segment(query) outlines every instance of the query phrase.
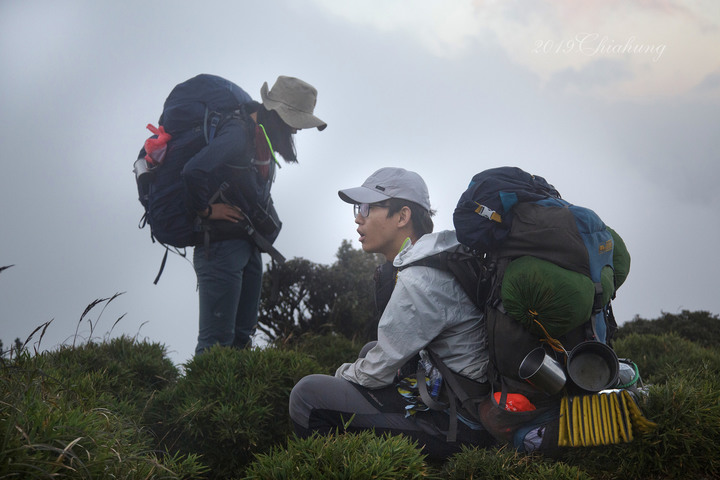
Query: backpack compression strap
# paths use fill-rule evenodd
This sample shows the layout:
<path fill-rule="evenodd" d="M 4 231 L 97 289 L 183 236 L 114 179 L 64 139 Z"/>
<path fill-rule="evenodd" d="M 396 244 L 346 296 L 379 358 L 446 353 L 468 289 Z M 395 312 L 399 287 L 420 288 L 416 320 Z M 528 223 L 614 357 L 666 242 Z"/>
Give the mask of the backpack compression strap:
<path fill-rule="evenodd" d="M 172 248 L 172 252 L 182 257 L 189 262 L 187 258 L 187 251 L 183 248 L 181 253 L 179 248 L 175 247 L 171 247 L 165 244 L 159 243 L 166 248 L 160 267 L 153 284 L 157 284 L 164 270 L 170 249 Z M 153 238 L 153 242 L 155 241 Z"/>
<path fill-rule="evenodd" d="M 457 438 L 457 401 L 459 401 L 466 413 L 473 417 L 473 419 L 479 421 L 477 402 L 490 393 L 491 389 L 489 383 L 482 383 L 461 377 L 450 370 L 435 352 L 427 348 L 433 364 L 441 374 L 446 387 L 448 398 L 448 405 L 432 398 L 427 389 L 425 378 L 426 374 L 422 366 L 418 365 L 417 375 L 416 379 L 419 393 L 422 401 L 428 408 L 438 411 L 445 411 L 449 408 L 449 424 L 447 438 L 447 442 L 455 442 Z"/>
<path fill-rule="evenodd" d="M 269 254 L 274 261 L 281 264 L 285 262 L 286 258 L 267 240 L 256 230 L 245 211 L 240 210 L 243 215 L 244 219 L 239 222 L 243 227 L 245 231 L 259 249 Z M 224 202 L 232 205 L 232 203 L 227 201 L 224 195 L 224 191 L 230 186 L 227 182 L 223 182 L 216 193 L 210 198 L 209 203 L 214 203 L 219 197 Z M 204 231 L 204 241 L 206 248 L 210 243 L 210 229 L 205 225 L 200 226 Z M 206 249 L 206 250 L 209 255 L 209 249 Z M 236 208 L 240 208 L 235 205 Z"/>
<path fill-rule="evenodd" d="M 447 441 L 451 443 L 455 442 L 457 438 L 457 412 L 456 397 L 452 388 L 448 387 L 446 389 L 448 397 L 448 405 L 432 398 L 427 389 L 426 378 L 426 372 L 422 366 L 418 363 L 416 378 L 418 389 L 422 402 L 429 408 L 436 411 L 445 411 L 449 406 L 449 423 L 447 437 Z M 446 375 L 442 374 L 444 380 Z"/>
<path fill-rule="evenodd" d="M 464 409 L 471 415 L 476 416 L 476 401 L 490 393 L 491 389 L 489 383 L 478 382 L 469 379 L 465 379 L 458 374 L 451 371 L 434 351 L 427 349 L 434 364 L 440 372 L 450 388 L 454 393 Z"/>

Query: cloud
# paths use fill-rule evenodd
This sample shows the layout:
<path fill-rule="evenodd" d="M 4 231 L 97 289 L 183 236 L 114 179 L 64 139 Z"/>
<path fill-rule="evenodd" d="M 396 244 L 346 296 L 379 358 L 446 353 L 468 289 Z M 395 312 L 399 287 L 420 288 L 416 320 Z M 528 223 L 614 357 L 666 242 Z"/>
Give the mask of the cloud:
<path fill-rule="evenodd" d="M 720 16 L 717 2 L 681 2 L 665 0 L 585 2 L 561 1 L 533 2 L 523 1 L 467 0 L 441 3 L 430 0 L 420 0 L 410 3 L 400 0 L 375 0 L 363 2 L 338 2 L 331 0 L 315 0 L 316 4 L 330 14 L 356 26 L 394 33 L 409 38 L 436 56 L 454 58 L 470 55 L 478 45 L 485 48 L 500 48 L 512 61 L 536 74 L 542 82 L 552 82 L 571 71 L 591 71 L 585 68 L 599 60 L 624 62 L 628 74 L 623 77 L 623 83 L 607 82 L 586 83 L 591 92 L 616 98 L 672 96 L 678 92 L 690 90 L 711 72 L 720 67 L 720 59 L 715 52 L 720 41 Z M 707 90 L 715 99 L 720 97 L 719 92 Z"/>
<path fill-rule="evenodd" d="M 330 14 L 338 17 L 352 24 L 377 30 L 381 32 L 394 32 L 410 37 L 438 56 L 453 56 L 463 51 L 467 45 L 468 40 L 477 36 L 480 32 L 472 3 L 467 1 L 448 3 L 429 0 L 418 0 L 411 3 L 397 0 L 370 0 L 362 2 L 339 2 L 332 0 L 315 0 L 315 3 Z"/>
<path fill-rule="evenodd" d="M 579 90 L 585 92 L 598 88 L 616 87 L 619 84 L 633 79 L 634 75 L 630 70 L 626 62 L 615 59 L 603 59 L 601 58 L 577 68 L 569 67 L 554 74 L 548 82 L 547 89 L 552 90 L 576 91 Z"/>
<path fill-rule="evenodd" d="M 720 89 L 720 70 L 710 73 L 697 84 L 694 88 L 695 91 L 700 92 L 710 92 L 717 93 Z"/>

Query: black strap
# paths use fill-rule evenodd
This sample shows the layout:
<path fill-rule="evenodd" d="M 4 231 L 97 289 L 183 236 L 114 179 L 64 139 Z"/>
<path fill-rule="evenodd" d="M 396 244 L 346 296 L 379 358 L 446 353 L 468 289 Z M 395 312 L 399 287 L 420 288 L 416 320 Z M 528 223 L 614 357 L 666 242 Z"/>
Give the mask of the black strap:
<path fill-rule="evenodd" d="M 210 236 L 209 225 L 203 222 L 203 220 L 198 216 L 196 219 L 196 223 L 200 225 L 200 229 L 204 232 L 203 239 L 203 243 L 205 248 L 205 252 L 206 258 L 209 258 L 210 253 L 209 248 L 210 240 Z M 227 182 L 223 182 L 218 189 L 208 201 L 208 209 L 218 198 L 223 196 L 223 192 L 230 186 Z M 206 113 L 207 115 L 207 108 Z"/>
<path fill-rule="evenodd" d="M 245 214 L 242 214 L 245 216 L 245 220 L 243 221 L 246 232 L 259 248 L 270 255 L 272 259 L 278 263 L 284 263 L 286 259 L 278 250 L 274 248 L 270 242 L 266 240 L 263 236 L 259 234 Z"/>
<path fill-rule="evenodd" d="M 449 251 L 443 251 L 402 266 L 401 270 L 415 265 L 424 266 L 446 271 L 452 274 L 471 300 L 477 305 L 482 307 L 484 303 L 489 289 L 488 282 L 490 276 L 485 273 L 487 269 L 484 265 L 483 258 L 479 256 L 471 255 L 466 252 L 460 253 Z"/>
<path fill-rule="evenodd" d="M 437 411 L 445 411 L 449 407 L 445 403 L 440 402 L 432 398 L 427 389 L 426 379 L 426 372 L 419 362 L 416 377 L 418 389 L 421 399 L 426 406 L 431 409 Z M 449 414 L 449 423 L 447 437 L 447 442 L 455 442 L 457 438 L 457 413 L 456 398 L 452 390 L 448 388 L 447 390 L 450 411 Z"/>
<path fill-rule="evenodd" d="M 269 254 L 274 261 L 283 264 L 287 259 L 266 239 L 256 230 L 246 213 L 238 206 L 227 200 L 224 194 L 225 190 L 230 186 L 228 182 L 223 182 L 215 193 L 211 197 L 208 201 L 210 205 L 220 199 L 225 203 L 232 205 L 239 209 L 245 219 L 238 221 L 248 236 L 256 245 L 261 250 Z M 210 228 L 198 217 L 196 220 L 199 230 L 203 232 L 203 242 L 205 247 L 209 247 L 210 241 Z M 206 248 L 206 254 L 209 255 L 209 249 Z"/>
<path fill-rule="evenodd" d="M 473 417 L 474 419 L 479 421 L 477 407 L 477 403 L 491 391 L 490 384 L 478 382 L 468 379 L 465 381 L 460 381 L 461 376 L 451 371 L 434 351 L 428 348 L 427 350 L 431 358 L 433 364 L 439 371 L 445 383 L 448 399 L 450 411 L 449 413 L 450 419 L 447 439 L 450 443 L 456 441 L 457 433 L 457 401 L 459 401 L 465 412 Z M 422 383 L 420 376 L 420 371 L 418 371 L 418 388 L 423 402 L 426 402 L 422 392 L 423 386 L 428 397 L 432 400 L 427 391 L 424 379 L 424 371 L 422 375 Z M 429 407 L 435 410 L 443 410 L 447 407 L 441 403 L 442 408 L 433 408 L 430 404 L 424 403 Z"/>
<path fill-rule="evenodd" d="M 500 380 L 499 381 L 501 388 L 501 394 L 499 399 L 497 403 L 501 409 L 505 410 L 506 408 L 507 399 L 508 395 L 508 390 L 507 385 L 502 376 L 500 376 Z"/>
<path fill-rule="evenodd" d="M 456 397 L 452 389 L 448 389 L 448 396 L 450 407 L 450 412 L 449 414 L 450 420 L 448 428 L 447 441 L 451 443 L 455 442 L 457 438 L 458 423 L 457 412 L 457 406 Z"/>
<path fill-rule="evenodd" d="M 432 397 L 428 391 L 426 381 L 426 373 L 419 361 L 416 376 L 418 389 L 421 399 L 426 406 L 433 410 L 440 411 L 444 411 L 447 407 L 447 405 L 432 398 Z"/>
<path fill-rule="evenodd" d="M 483 383 L 467 379 L 461 386 L 460 375 L 451 371 L 434 351 L 427 349 L 433 363 L 440 372 L 444 380 L 457 397 L 464 409 L 471 415 L 476 415 L 475 408 L 476 402 L 489 393 L 491 389 L 489 383 Z"/>
<path fill-rule="evenodd" d="M 216 131 L 219 124 L 222 119 L 222 115 L 218 112 L 214 111 L 210 111 L 207 106 L 205 110 L 205 115 L 203 124 L 203 128 L 206 144 L 208 144 L 212 141 L 215 136 Z M 210 127 L 208 132 L 208 126 Z"/>
<path fill-rule="evenodd" d="M 164 270 L 166 263 L 169 251 L 170 251 L 171 247 L 165 244 L 159 243 L 166 249 L 157 275 L 153 283 L 157 284 Z M 176 247 L 172 247 L 172 252 L 182 257 L 187 260 L 186 250 L 183 248 L 182 252 Z"/>
<path fill-rule="evenodd" d="M 594 314 L 599 313 L 604 308 L 603 299 L 603 288 L 601 282 L 595 282 L 594 285 L 595 291 L 592 312 Z"/>
<path fill-rule="evenodd" d="M 165 249 L 166 248 L 158 273 L 153 283 L 156 285 L 158 282 L 162 273 L 164 270 L 168 255 L 169 248 L 166 245 Z"/>

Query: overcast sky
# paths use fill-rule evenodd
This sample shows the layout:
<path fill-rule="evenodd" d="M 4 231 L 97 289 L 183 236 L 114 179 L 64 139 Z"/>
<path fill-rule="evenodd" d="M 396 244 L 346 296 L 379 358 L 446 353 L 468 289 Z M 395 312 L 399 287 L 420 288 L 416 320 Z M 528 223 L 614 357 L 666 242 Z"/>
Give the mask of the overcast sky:
<path fill-rule="evenodd" d="M 197 283 L 191 264 L 178 257 L 170 258 L 158 286 L 152 283 L 165 250 L 150 241 L 149 230 L 136 228 L 142 214 L 131 167 L 148 133 L 145 124 L 157 122 L 164 100 L 174 85 L 202 72 L 228 77 L 259 101 L 261 85 L 283 75 L 300 77 L 319 89 L 316 114 L 330 125 L 325 131 L 301 131 L 296 138 L 300 164 L 282 166 L 272 191 L 284 228 L 275 246 L 288 258 L 299 257 L 329 265 L 344 238 L 359 248 L 351 207 L 338 199 L 337 189 L 357 186 L 378 167 L 399 166 L 419 172 L 428 184 L 438 229 L 452 229 L 452 209 L 475 172 L 510 164 L 547 178 L 569 202 L 592 208 L 624 238 L 632 257 L 631 271 L 613 306 L 619 322 L 689 309 L 720 313 L 720 227 L 718 177 L 720 170 L 720 3 L 714 0 L 492 1 L 488 0 L 240 1 L 114 1 L 4 0 L 0 2 L 0 193 L 1 207 L 0 266 L 15 265 L 0 274 L 0 337 L 7 346 L 16 336 L 24 340 L 36 326 L 53 319 L 39 348 L 50 349 L 71 341 L 77 326 L 82 337 L 90 334 L 88 322 L 77 323 L 89 302 L 123 292 L 101 315 L 93 336 L 126 334 L 165 344 L 176 364 L 190 360 L 197 337 Z M 96 323 L 99 309 L 86 317 Z"/>

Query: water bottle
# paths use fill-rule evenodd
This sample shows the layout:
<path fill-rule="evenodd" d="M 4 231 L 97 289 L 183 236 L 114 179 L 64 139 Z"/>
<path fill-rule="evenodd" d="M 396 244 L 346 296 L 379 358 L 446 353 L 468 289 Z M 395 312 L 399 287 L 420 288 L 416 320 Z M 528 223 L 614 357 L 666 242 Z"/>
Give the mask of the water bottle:
<path fill-rule="evenodd" d="M 430 381 L 430 387 L 429 392 L 431 396 L 437 398 L 442 382 L 442 376 L 436 367 L 431 362 L 427 351 L 421 349 L 420 354 L 420 363 Z"/>
<path fill-rule="evenodd" d="M 133 170 L 135 174 L 138 184 L 144 187 L 148 183 L 152 180 L 153 174 L 153 170 L 149 168 L 147 161 L 144 157 L 140 157 L 135 161 Z"/>
<path fill-rule="evenodd" d="M 618 387 L 622 388 L 626 388 L 631 387 L 637 383 L 639 376 L 635 364 L 631 360 L 625 359 L 620 359 L 619 362 L 618 383 Z"/>

